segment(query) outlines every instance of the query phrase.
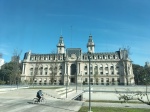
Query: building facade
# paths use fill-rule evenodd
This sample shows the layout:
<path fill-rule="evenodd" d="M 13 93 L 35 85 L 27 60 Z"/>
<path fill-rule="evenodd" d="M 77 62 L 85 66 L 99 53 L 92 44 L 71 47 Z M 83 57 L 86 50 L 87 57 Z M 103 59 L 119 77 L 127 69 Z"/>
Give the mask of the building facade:
<path fill-rule="evenodd" d="M 134 76 L 132 66 L 132 62 L 129 58 L 128 55 L 128 51 L 125 49 L 119 49 L 118 51 L 112 52 L 103 52 L 95 53 L 94 49 L 95 45 L 91 35 L 90 34 L 87 44 L 87 53 L 83 53 L 81 48 L 65 48 L 65 43 L 64 45 L 63 37 L 61 36 L 57 45 L 57 53 L 51 54 L 37 54 L 29 52 L 25 53 L 23 61 L 23 68 L 21 76 L 21 79 L 22 83 L 27 83 L 39 85 L 44 85 L 55 84 L 59 85 L 72 84 L 85 84 L 85 85 L 89 83 L 99 85 L 130 85 L 134 84 Z M 91 78 L 89 80 L 89 76 L 90 74 Z"/>

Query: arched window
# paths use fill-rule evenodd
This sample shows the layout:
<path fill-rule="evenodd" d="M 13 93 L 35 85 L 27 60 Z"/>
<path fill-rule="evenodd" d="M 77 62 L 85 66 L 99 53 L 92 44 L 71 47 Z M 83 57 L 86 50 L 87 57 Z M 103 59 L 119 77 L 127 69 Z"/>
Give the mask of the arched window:
<path fill-rule="evenodd" d="M 94 68 L 94 75 L 98 75 L 98 65 L 96 64 Z"/>
<path fill-rule="evenodd" d="M 73 64 L 71 66 L 71 75 L 76 75 L 76 66 L 77 65 Z"/>
<path fill-rule="evenodd" d="M 107 65 L 106 63 L 105 68 L 108 68 L 108 64 Z"/>
<path fill-rule="evenodd" d="M 100 70 L 103 70 L 103 66 L 104 65 L 100 64 Z"/>

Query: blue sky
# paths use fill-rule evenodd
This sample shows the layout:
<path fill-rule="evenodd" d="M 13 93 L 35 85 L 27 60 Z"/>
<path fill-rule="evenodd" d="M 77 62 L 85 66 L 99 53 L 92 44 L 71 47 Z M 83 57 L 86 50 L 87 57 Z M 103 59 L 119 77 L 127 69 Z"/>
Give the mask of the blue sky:
<path fill-rule="evenodd" d="M 90 34 L 92 34 L 95 45 L 95 52 L 115 52 L 121 48 L 129 46 L 130 48 L 130 56 L 134 64 L 144 65 L 146 61 L 150 61 L 150 4 L 150 0 L 0 0 L 0 53 L 2 53 L 4 58 L 6 62 L 9 62 L 13 53 L 14 49 L 18 49 L 18 51 L 22 51 L 21 55 L 21 59 L 23 59 L 23 55 L 30 50 L 34 53 L 50 53 L 55 50 L 60 36 L 62 34 L 67 49 L 73 47 L 78 48 L 82 48 L 82 52 L 87 52 L 86 45 Z"/>

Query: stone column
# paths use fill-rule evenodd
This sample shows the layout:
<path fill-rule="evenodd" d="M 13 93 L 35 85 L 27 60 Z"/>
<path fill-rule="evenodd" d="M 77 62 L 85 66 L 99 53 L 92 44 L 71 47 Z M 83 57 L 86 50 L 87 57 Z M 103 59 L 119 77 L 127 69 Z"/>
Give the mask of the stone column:
<path fill-rule="evenodd" d="M 97 67 L 98 71 L 98 75 L 97 73 L 98 77 L 100 74 L 100 72 L 98 64 L 97 65 L 98 69 Z"/>
<path fill-rule="evenodd" d="M 87 64 L 87 75 L 89 75 L 89 64 Z"/>
<path fill-rule="evenodd" d="M 92 63 L 92 72 L 91 70 L 92 74 L 92 78 L 94 75 L 94 67 Z M 95 77 L 93 80 L 93 84 L 95 79 Z"/>
<path fill-rule="evenodd" d="M 115 79 L 114 77 L 115 85 L 118 85 L 118 81 L 116 77 Z"/>
<path fill-rule="evenodd" d="M 116 71 L 116 67 L 114 63 L 113 65 L 114 75 L 118 75 L 116 74 L 117 72 Z"/>
<path fill-rule="evenodd" d="M 110 70 L 110 64 L 108 64 L 108 75 L 111 75 Z"/>
<path fill-rule="evenodd" d="M 80 62 L 78 65 L 78 74 L 80 74 Z"/>
<path fill-rule="evenodd" d="M 68 77 L 67 75 L 68 81 L 68 86 L 70 83 L 70 78 L 69 78 L 71 73 L 70 72 L 70 65 L 71 64 L 67 63 L 67 73 Z"/>
<path fill-rule="evenodd" d="M 104 84 L 105 86 L 107 82 L 106 83 L 106 78 L 105 77 L 103 78 Z"/>

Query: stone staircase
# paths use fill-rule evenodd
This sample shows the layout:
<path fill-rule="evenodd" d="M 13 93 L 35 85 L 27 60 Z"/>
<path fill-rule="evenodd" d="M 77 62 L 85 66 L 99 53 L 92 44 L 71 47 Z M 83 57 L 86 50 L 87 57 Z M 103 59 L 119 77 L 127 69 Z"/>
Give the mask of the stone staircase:
<path fill-rule="evenodd" d="M 67 91 L 66 90 L 66 88 L 60 88 L 58 89 L 53 90 L 50 92 L 47 91 L 43 92 L 43 93 L 49 96 L 57 99 L 61 99 L 74 100 L 84 92 L 80 90 L 75 91 L 77 90 L 69 88 L 68 87 Z M 67 99 L 66 96 L 66 92 L 67 92 Z"/>
<path fill-rule="evenodd" d="M 60 98 L 66 98 L 66 93 L 67 91 L 67 96 L 70 94 L 75 92 L 75 90 L 73 89 L 67 89 L 67 90 L 66 92 L 66 88 L 59 88 L 61 89 L 56 89 L 55 91 L 59 99 Z"/>

